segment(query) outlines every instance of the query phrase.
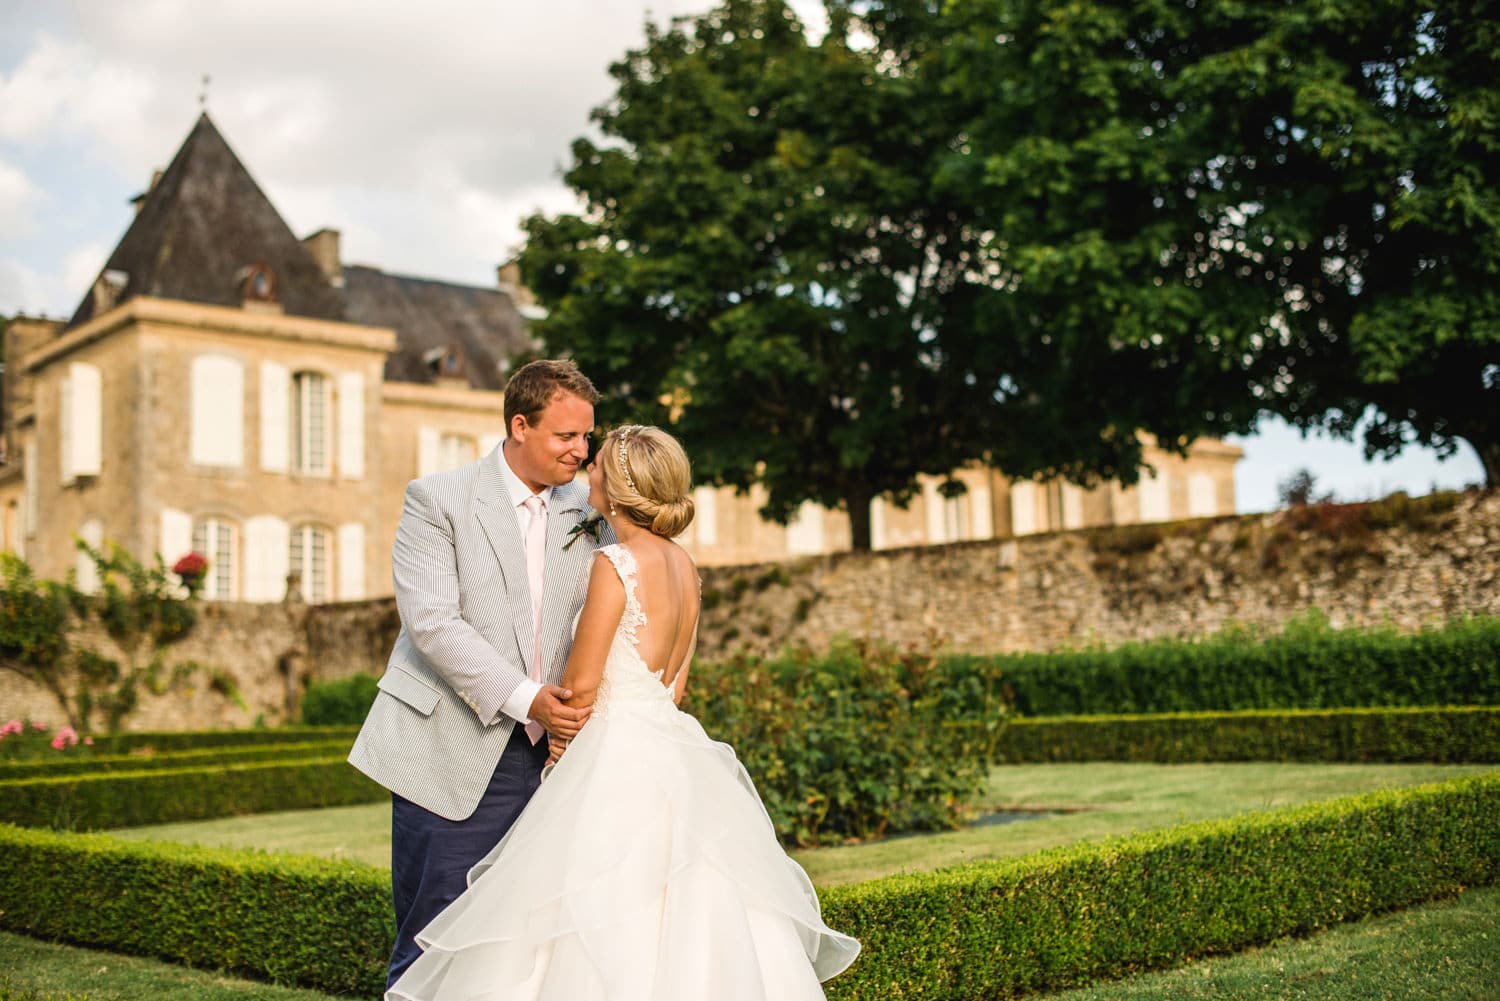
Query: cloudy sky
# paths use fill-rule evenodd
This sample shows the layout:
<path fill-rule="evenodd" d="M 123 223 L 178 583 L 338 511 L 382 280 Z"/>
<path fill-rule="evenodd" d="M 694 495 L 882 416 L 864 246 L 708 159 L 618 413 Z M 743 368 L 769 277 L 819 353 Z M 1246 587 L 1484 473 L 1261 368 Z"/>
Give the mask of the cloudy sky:
<path fill-rule="evenodd" d="M 558 0 L 542 5 L 477 0 L 425 0 L 421 3 L 284 0 L 208 4 L 186 0 L 0 0 L 0 312 L 69 316 L 131 220 L 130 198 L 143 190 L 155 168 L 164 167 L 195 121 L 207 74 L 207 110 L 295 232 L 303 235 L 326 225 L 342 231 L 344 260 L 409 274 L 487 285 L 519 241 L 518 221 L 529 212 L 570 210 L 574 200 L 558 179 L 572 139 L 591 130 L 587 114 L 612 92 L 606 67 L 643 38 L 643 23 L 707 9 L 708 0 Z M 1481 468 L 1469 447 L 1442 464 L 1430 452 L 1412 451 L 1393 463 L 1365 463 L 1353 444 L 1303 438 L 1278 422 L 1266 422 L 1257 435 L 1239 442 L 1247 451 L 1237 473 L 1240 511 L 1275 507 L 1277 482 L 1304 465 L 1343 499 L 1364 499 L 1402 488 L 1414 493 L 1479 481 Z M 818 0 L 800 0 L 794 6 L 817 24 Z"/>

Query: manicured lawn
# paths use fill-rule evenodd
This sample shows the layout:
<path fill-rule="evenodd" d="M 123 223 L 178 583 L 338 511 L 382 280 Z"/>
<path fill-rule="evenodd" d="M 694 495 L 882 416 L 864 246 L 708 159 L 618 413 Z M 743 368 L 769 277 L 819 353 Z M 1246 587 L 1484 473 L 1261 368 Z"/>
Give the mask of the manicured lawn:
<path fill-rule="evenodd" d="M 1038 998 L 1049 1001 L 1269 1001 L 1490 1001 L 1500 980 L 1500 887 L 1473 889 L 1458 897 L 1340 927 L 1307 939 L 1285 941 L 1234 956 L 1217 957 L 1173 970 Z M 90 1001 L 332 1001 L 333 996 L 266 985 L 158 962 L 42 942 L 0 932 L 0 983 L 29 993 L 86 993 Z"/>
<path fill-rule="evenodd" d="M 1190 964 L 1178 969 L 1041 997 L 1037 1001 L 1233 1001 L 1492 1001 L 1500 995 L 1500 887 L 1469 890 L 1457 898 L 1349 924 L 1304 940 L 1284 940 L 1265 948 Z"/>
<path fill-rule="evenodd" d="M 906 870 L 927 870 L 964 862 L 1024 854 L 1047 847 L 1212 818 L 1490 771 L 1494 766 L 1234 764 L 1159 765 L 1126 763 L 1003 766 L 994 770 L 981 808 L 989 812 L 1008 809 L 1074 811 L 1011 823 L 795 853 L 798 860 L 820 885 L 860 881 Z M 250 816 L 118 831 L 121 838 L 176 840 L 214 846 L 314 853 L 384 865 L 389 864 L 389 803 Z"/>

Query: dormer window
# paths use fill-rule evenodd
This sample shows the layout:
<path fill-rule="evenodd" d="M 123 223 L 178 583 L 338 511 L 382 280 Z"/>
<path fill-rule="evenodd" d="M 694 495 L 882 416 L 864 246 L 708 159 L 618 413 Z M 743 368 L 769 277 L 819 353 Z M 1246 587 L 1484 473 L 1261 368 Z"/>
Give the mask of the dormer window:
<path fill-rule="evenodd" d="M 272 303 L 277 302 L 277 283 L 274 271 L 261 261 L 252 266 L 242 269 L 238 276 L 239 280 L 240 296 L 243 302 Z"/>

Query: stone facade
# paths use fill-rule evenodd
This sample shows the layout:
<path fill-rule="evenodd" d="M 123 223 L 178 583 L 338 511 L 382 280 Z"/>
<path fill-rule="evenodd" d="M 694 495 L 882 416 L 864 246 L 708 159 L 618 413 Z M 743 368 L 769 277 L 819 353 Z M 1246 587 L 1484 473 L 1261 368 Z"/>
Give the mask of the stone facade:
<path fill-rule="evenodd" d="M 1420 504 L 1404 515 L 1397 504 L 1046 533 L 1026 537 L 703 569 L 704 610 L 698 657 L 713 662 L 738 652 L 763 653 L 791 643 L 822 649 L 839 634 L 880 639 L 899 644 L 980 653 L 1074 647 L 1167 637 L 1201 637 L 1233 623 L 1273 631 L 1312 608 L 1324 612 L 1336 628 L 1390 623 L 1407 631 L 1468 614 L 1500 615 L 1500 492 L 1470 491 L 1449 506 Z M 196 660 L 233 677 L 247 704 L 242 709 L 199 682 L 192 693 L 147 698 L 125 726 L 135 730 L 279 723 L 307 682 L 381 670 L 400 624 L 393 598 L 358 603 L 316 606 L 203 603 L 203 618 L 189 639 L 169 650 L 169 663 Z M 52 721 L 58 712 L 44 692 L 0 670 L 0 719 L 25 716 Z"/>

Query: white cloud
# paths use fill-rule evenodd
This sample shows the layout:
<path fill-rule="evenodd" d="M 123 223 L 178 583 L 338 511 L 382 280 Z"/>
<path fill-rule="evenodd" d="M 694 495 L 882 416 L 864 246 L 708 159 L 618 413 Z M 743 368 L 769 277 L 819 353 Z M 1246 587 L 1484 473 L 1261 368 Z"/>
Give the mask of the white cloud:
<path fill-rule="evenodd" d="M 8 241 L 24 235 L 33 227 L 32 207 L 37 199 L 37 191 L 24 172 L 0 159 L 0 230 Z"/>

